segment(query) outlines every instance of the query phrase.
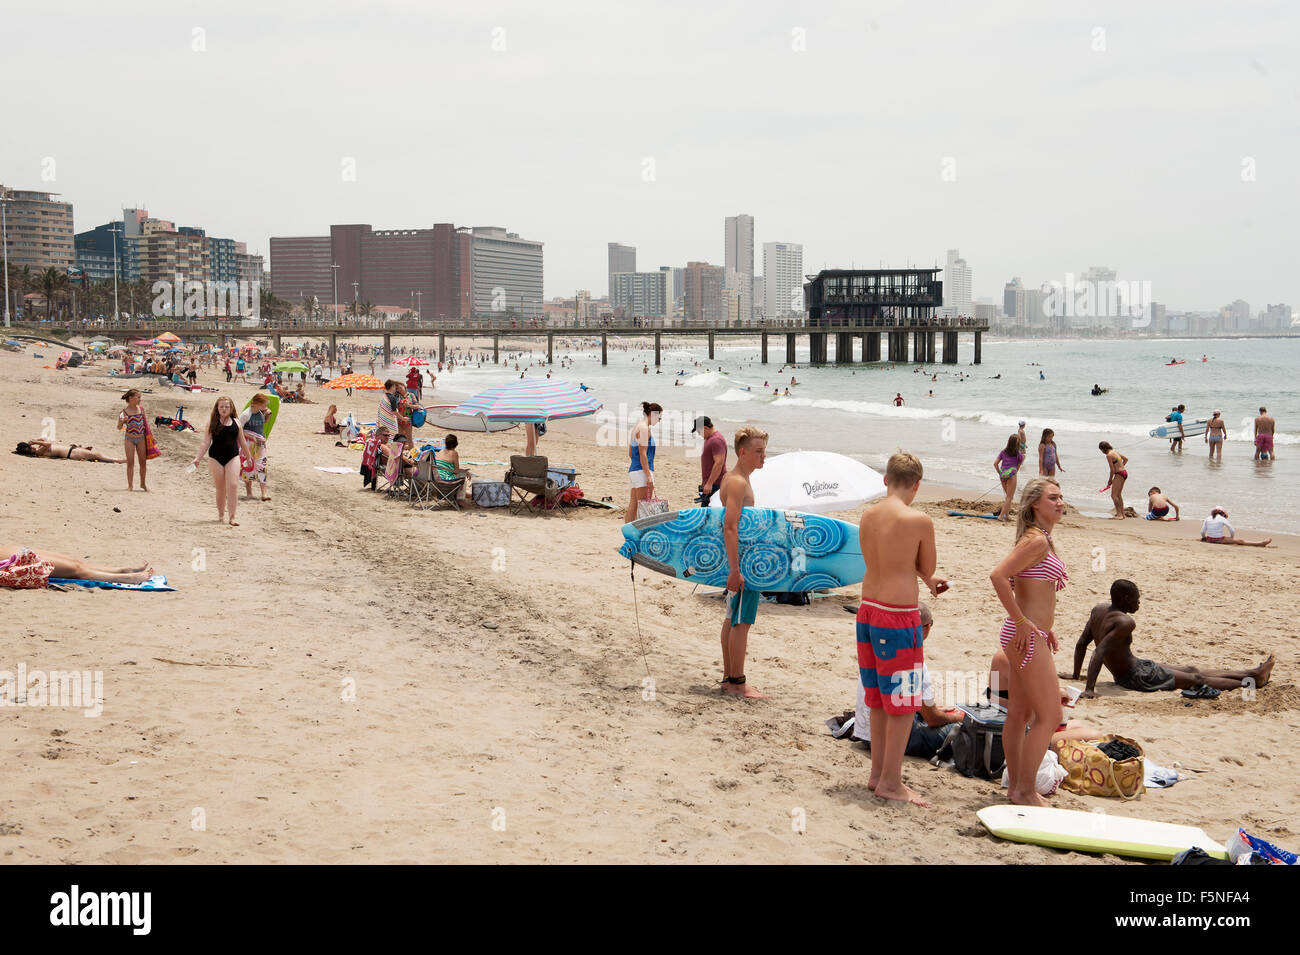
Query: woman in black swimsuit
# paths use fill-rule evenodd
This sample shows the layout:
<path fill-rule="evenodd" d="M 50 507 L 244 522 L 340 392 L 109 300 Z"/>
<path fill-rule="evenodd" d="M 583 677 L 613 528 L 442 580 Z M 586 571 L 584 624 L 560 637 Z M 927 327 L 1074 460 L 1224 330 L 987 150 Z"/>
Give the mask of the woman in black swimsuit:
<path fill-rule="evenodd" d="M 237 419 L 233 400 L 223 396 L 218 399 L 214 405 L 203 443 L 192 464 L 196 469 L 204 454 L 208 454 L 210 471 L 213 477 L 220 522 L 225 520 L 228 505 L 230 526 L 239 526 L 235 519 L 240 471 L 240 456 L 252 457 L 242 430 Z"/>

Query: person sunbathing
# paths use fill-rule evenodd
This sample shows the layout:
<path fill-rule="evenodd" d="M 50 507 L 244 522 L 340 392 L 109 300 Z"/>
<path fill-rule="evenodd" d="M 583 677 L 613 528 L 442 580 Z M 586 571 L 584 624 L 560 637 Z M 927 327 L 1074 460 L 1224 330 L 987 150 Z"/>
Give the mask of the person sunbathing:
<path fill-rule="evenodd" d="M 299 383 L 296 390 L 292 395 L 292 400 L 296 403 L 316 403 L 308 398 L 305 391 L 305 386 L 303 383 Z"/>
<path fill-rule="evenodd" d="M 111 568 L 92 564 L 77 558 L 48 551 L 42 549 L 35 555 L 39 560 L 52 564 L 52 570 L 49 576 L 59 578 L 93 580 L 117 583 L 142 583 L 150 579 L 154 574 L 153 568 L 148 564 L 132 567 Z M 0 544 L 0 553 L 17 555 L 23 552 L 23 548 Z"/>
<path fill-rule="evenodd" d="M 331 404 L 328 412 L 323 421 L 324 434 L 341 434 L 341 427 L 336 419 L 337 405 Z"/>
<path fill-rule="evenodd" d="M 1162 664 L 1135 657 L 1132 652 L 1132 639 L 1136 624 L 1132 616 L 1140 607 L 1140 594 L 1137 585 L 1130 581 L 1121 579 L 1113 582 L 1110 589 L 1111 603 L 1095 605 L 1076 644 L 1073 675 L 1058 674 L 1064 679 L 1079 680 L 1083 661 L 1088 645 L 1095 642 L 1082 698 L 1095 698 L 1094 686 L 1103 664 L 1119 686 L 1142 692 L 1185 689 L 1206 685 L 1218 690 L 1262 687 L 1269 682 L 1274 662 L 1272 653 L 1255 668 L 1239 670 L 1215 670 L 1186 665 Z"/>
<path fill-rule="evenodd" d="M 73 444 L 69 445 L 57 445 L 44 438 L 35 438 L 25 442 L 19 442 L 13 453 L 21 456 L 121 464 L 126 460 L 108 457 L 90 447 L 84 447 Z"/>

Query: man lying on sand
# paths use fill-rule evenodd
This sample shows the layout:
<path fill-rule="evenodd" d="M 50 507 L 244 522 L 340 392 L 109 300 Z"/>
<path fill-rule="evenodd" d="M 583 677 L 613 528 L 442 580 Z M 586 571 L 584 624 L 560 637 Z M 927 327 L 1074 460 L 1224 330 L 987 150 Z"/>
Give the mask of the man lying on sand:
<path fill-rule="evenodd" d="M 121 464 L 126 460 L 108 457 L 90 447 L 84 447 L 73 444 L 69 445 L 57 445 L 44 438 L 34 438 L 24 442 L 19 442 L 13 453 L 22 456 Z"/>
<path fill-rule="evenodd" d="M 1085 689 L 1081 698 L 1095 698 L 1095 683 L 1103 663 L 1119 686 L 1142 692 L 1182 689 L 1205 685 L 1221 690 L 1264 686 L 1269 681 L 1274 662 L 1273 654 L 1255 668 L 1247 670 L 1203 670 L 1198 667 L 1174 664 L 1164 665 L 1134 657 L 1131 650 L 1132 638 L 1136 623 L 1131 615 L 1140 608 L 1140 596 L 1137 584 L 1122 579 L 1112 582 L 1110 603 L 1095 606 L 1075 648 L 1073 675 L 1059 674 L 1063 679 L 1078 680 L 1085 654 L 1090 643 L 1096 643 L 1089 665 Z"/>

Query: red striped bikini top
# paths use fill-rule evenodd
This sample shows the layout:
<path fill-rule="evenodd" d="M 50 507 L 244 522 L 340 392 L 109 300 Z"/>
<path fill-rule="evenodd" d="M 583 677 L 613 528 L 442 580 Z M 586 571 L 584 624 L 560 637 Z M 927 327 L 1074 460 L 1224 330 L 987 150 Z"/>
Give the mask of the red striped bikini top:
<path fill-rule="evenodd" d="M 1050 550 L 1051 541 L 1050 534 L 1043 532 L 1049 543 L 1049 553 L 1038 563 L 1015 576 L 1022 578 L 1040 580 L 1051 580 L 1055 582 L 1055 590 L 1058 592 L 1064 589 L 1069 578 L 1064 564 L 1057 555 Z"/>

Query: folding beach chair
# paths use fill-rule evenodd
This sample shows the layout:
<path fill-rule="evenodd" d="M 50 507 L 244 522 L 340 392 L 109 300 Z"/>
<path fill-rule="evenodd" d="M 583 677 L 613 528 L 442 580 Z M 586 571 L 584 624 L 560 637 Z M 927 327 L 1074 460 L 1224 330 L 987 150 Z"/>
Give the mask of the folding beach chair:
<path fill-rule="evenodd" d="M 532 504 L 529 495 L 538 495 L 543 498 L 549 510 L 563 489 L 548 475 L 548 459 L 544 456 L 532 456 L 512 455 L 510 459 L 510 468 L 505 477 L 505 482 L 511 490 L 510 513 L 515 514 L 526 508 L 531 510 Z"/>
<path fill-rule="evenodd" d="M 420 453 L 417 459 L 415 474 L 407 481 L 408 491 L 408 502 L 411 506 L 426 509 L 431 506 L 435 494 L 433 486 L 436 474 L 435 461 L 435 453 L 431 450 L 427 450 Z"/>
<path fill-rule="evenodd" d="M 432 487 L 434 496 L 433 507 L 448 506 L 456 510 L 461 510 L 459 498 L 464 492 L 466 477 L 462 475 L 457 475 L 454 469 L 446 462 L 435 460 L 434 465 Z"/>

